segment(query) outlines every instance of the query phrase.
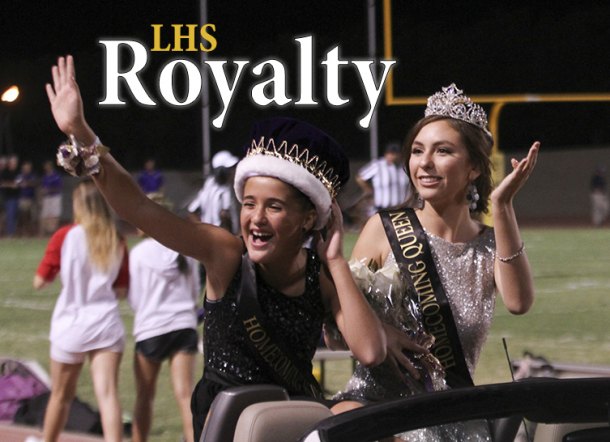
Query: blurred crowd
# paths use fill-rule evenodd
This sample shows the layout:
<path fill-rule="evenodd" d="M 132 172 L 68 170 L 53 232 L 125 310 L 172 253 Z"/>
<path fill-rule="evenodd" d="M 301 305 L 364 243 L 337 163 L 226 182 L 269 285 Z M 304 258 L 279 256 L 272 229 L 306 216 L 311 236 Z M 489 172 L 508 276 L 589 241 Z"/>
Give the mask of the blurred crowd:
<path fill-rule="evenodd" d="M 28 160 L 21 161 L 17 155 L 11 155 L 7 157 L 0 157 L 0 237 L 26 237 L 50 235 L 58 228 L 62 213 L 62 177 L 56 169 L 53 161 L 47 160 L 41 166 L 41 174 L 36 173 L 34 165 Z"/>

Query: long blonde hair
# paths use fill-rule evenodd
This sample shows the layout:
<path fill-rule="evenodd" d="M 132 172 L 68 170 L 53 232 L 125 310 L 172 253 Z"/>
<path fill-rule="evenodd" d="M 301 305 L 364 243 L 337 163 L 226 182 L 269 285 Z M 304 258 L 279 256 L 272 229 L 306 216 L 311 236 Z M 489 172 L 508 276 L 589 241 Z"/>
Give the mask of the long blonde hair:
<path fill-rule="evenodd" d="M 113 263 L 120 259 L 121 248 L 118 234 L 112 214 L 107 204 L 93 183 L 89 181 L 85 181 L 78 184 L 73 193 L 74 221 L 83 227 L 86 235 L 90 258 L 93 265 L 103 271 L 108 270 Z"/>

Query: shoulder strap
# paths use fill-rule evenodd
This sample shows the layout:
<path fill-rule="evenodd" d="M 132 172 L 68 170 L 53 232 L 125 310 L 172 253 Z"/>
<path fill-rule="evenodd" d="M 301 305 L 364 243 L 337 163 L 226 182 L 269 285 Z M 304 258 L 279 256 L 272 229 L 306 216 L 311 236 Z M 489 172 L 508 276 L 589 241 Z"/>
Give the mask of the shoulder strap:
<path fill-rule="evenodd" d="M 383 210 L 379 212 L 388 239 L 402 274 L 410 280 L 416 295 L 415 302 L 421 311 L 425 329 L 436 338 L 431 351 L 444 367 L 446 374 L 446 381 L 451 387 L 470 386 L 474 385 L 469 372 L 449 302 L 435 265 L 426 235 L 413 209 L 409 208 L 404 208 L 393 210 Z"/>
<path fill-rule="evenodd" d="M 290 392 L 319 398 L 323 398 L 323 391 L 308 367 L 304 368 L 283 340 L 278 338 L 264 323 L 265 318 L 259 304 L 257 295 L 256 276 L 254 266 L 245 253 L 242 257 L 241 274 L 241 283 L 237 296 L 238 314 L 246 332 L 246 341 L 253 353 L 262 365 L 273 378 L 278 385 L 286 386 Z"/>

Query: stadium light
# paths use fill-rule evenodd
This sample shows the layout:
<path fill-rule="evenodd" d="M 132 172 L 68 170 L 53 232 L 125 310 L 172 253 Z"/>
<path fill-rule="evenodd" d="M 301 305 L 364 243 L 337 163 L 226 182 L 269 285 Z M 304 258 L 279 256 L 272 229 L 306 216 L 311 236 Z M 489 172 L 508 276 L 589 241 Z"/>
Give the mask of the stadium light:
<path fill-rule="evenodd" d="M 14 153 L 14 149 L 10 121 L 11 114 L 15 106 L 15 102 L 18 100 L 20 93 L 18 86 L 13 85 L 0 94 L 0 155 L 9 155 Z"/>
<path fill-rule="evenodd" d="M 4 91 L 0 99 L 3 102 L 10 103 L 14 102 L 18 99 L 20 91 L 19 90 L 18 86 L 14 85 Z"/>

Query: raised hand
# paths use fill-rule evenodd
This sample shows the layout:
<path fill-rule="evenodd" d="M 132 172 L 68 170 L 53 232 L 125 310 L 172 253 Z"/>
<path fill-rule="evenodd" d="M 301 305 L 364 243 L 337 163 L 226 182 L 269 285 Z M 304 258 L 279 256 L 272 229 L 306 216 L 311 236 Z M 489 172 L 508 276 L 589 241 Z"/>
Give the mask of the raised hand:
<path fill-rule="evenodd" d="M 337 258 L 343 258 L 343 220 L 341 210 L 336 200 L 333 200 L 331 208 L 331 214 L 327 225 L 326 232 L 324 236 L 319 232 L 316 235 L 317 250 L 318 254 L 323 261 L 327 263 Z"/>
<path fill-rule="evenodd" d="M 491 195 L 492 203 L 501 204 L 511 203 L 514 197 L 525 183 L 535 167 L 540 146 L 540 142 L 535 142 L 531 147 L 526 158 L 519 161 L 514 158 L 510 160 L 513 168 L 512 172 L 508 174 L 494 190 Z"/>
<path fill-rule="evenodd" d="M 52 67 L 52 74 L 53 84 L 46 84 L 46 90 L 51 106 L 53 116 L 60 130 L 67 135 L 73 134 L 78 140 L 84 143 L 88 143 L 92 141 L 90 138 L 91 130 L 85 120 L 82 100 L 79 88 L 75 78 L 75 70 L 73 56 L 59 57 L 56 65 Z"/>

